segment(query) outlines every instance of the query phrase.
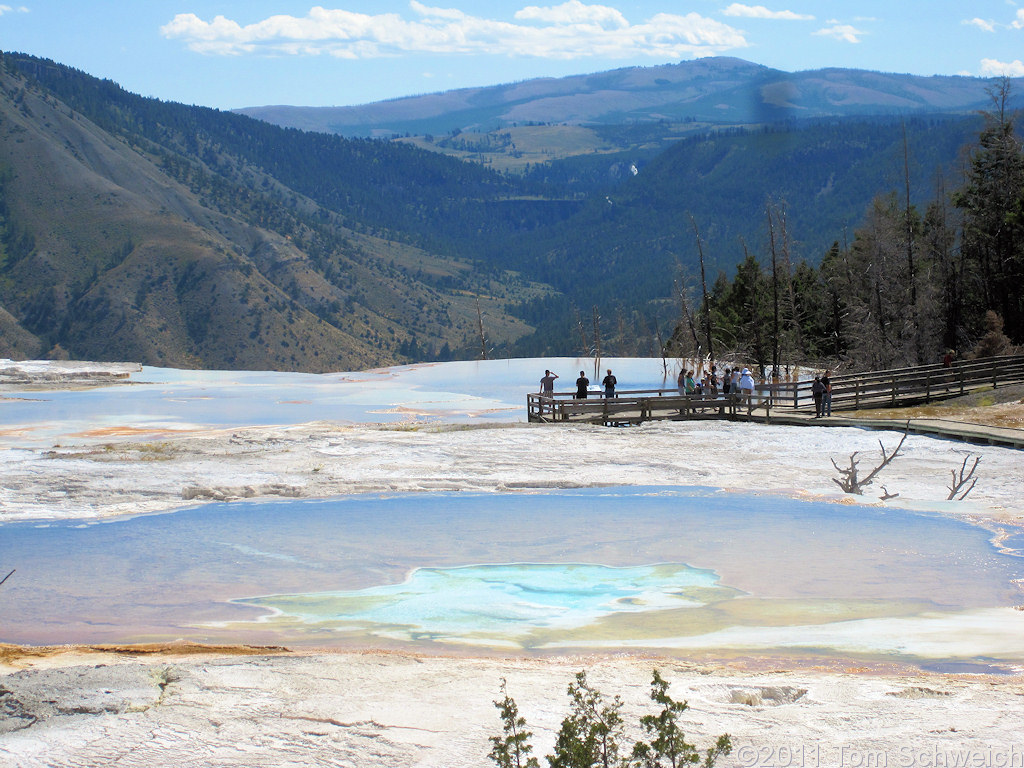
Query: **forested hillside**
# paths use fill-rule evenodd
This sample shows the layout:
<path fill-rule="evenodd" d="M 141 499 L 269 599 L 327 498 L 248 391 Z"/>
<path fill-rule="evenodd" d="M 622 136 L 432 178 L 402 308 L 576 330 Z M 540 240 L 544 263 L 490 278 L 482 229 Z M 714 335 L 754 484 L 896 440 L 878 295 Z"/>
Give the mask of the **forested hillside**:
<path fill-rule="evenodd" d="M 145 99 L 71 69 L 29 57 L 7 55 L 0 75 L 0 300 L 4 355 L 58 355 L 182 366 L 307 369 L 357 368 L 478 347 L 478 299 L 487 311 L 495 340 L 509 341 L 529 329 L 503 312 L 497 302 L 535 293 L 515 277 L 472 269 L 443 246 L 461 213 L 508 196 L 513 189 L 501 178 L 480 168 L 399 146 L 288 131 L 232 114 Z M 431 252 L 408 245 L 443 242 Z"/>
<path fill-rule="evenodd" d="M 940 177 L 930 197 L 921 205 L 912 196 L 908 163 L 903 188 L 877 194 L 852 234 L 836 241 L 819 263 L 794 260 L 790 216 L 781 204 L 767 206 L 768 258 L 747 257 L 730 280 L 723 274 L 712 284 L 702 280 L 698 291 L 680 294 L 680 319 L 666 348 L 675 354 L 701 353 L 711 355 L 734 349 L 766 371 L 800 360 L 831 360 L 856 368 L 880 369 L 966 357 L 986 357 L 1011 353 L 1024 339 L 1024 151 L 1015 114 L 1009 107 L 1011 83 L 1007 79 L 995 86 L 978 135 L 964 158 L 963 172 L 950 181 Z"/>
<path fill-rule="evenodd" d="M 849 276 L 874 269 L 864 226 L 906 232 L 907 245 L 885 245 L 915 267 L 913 281 L 887 299 L 886 311 L 916 306 L 913 355 L 929 355 L 937 343 L 965 349 L 982 335 L 984 310 L 996 308 L 1019 343 L 1022 313 L 1007 286 L 1019 277 L 1019 188 L 1012 172 L 996 209 L 984 167 L 969 151 L 991 128 L 992 116 L 834 119 L 702 133 L 667 145 L 658 125 L 607 126 L 601 130 L 611 151 L 574 155 L 510 175 L 396 142 L 345 138 L 276 127 L 244 116 L 143 98 L 59 64 L 13 53 L 0 58 L 0 356 L 57 355 L 180 366 L 324 370 L 477 355 L 574 354 L 601 344 L 606 354 L 658 354 L 665 341 L 750 353 L 755 342 L 744 329 L 754 316 L 764 330 L 763 306 L 735 292 L 745 273 L 762 303 L 764 274 L 775 259 L 772 287 L 787 286 L 786 355 L 855 355 L 868 335 L 852 321 L 879 317 L 879 308 L 835 298 L 868 290 L 827 270 L 842 262 Z M 956 273 L 964 297 L 943 305 L 940 340 L 922 341 L 923 296 Z M 997 168 L 1014 166 L 1016 134 L 1009 116 Z M 701 327 L 710 316 L 717 338 L 684 333 L 686 314 Z M 933 239 L 961 260 L 917 255 Z M 891 334 L 884 322 L 879 334 L 901 340 L 888 346 L 906 355 L 907 333 Z M 1011 225 L 993 241 L 990 214 Z M 932 225 L 937 204 L 952 212 Z"/>

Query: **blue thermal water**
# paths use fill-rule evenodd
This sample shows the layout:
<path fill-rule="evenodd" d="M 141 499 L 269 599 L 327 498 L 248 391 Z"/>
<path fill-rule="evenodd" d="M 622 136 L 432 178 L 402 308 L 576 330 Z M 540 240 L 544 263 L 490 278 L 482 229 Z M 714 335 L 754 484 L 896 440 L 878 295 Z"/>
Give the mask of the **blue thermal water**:
<path fill-rule="evenodd" d="M 708 638 L 701 643 L 771 648 L 794 640 L 786 628 L 813 627 L 826 647 L 846 626 L 858 630 L 858 643 L 871 645 L 874 630 L 863 622 L 957 616 L 1019 604 L 1024 560 L 993 547 L 986 530 L 938 515 L 691 488 L 628 487 L 513 494 L 447 493 L 351 496 L 315 501 L 237 502 L 104 522 L 11 523 L 0 526 L 0 563 L 18 571 L 0 593 L 0 640 L 36 644 L 187 639 L 201 641 L 379 645 L 444 641 L 534 649 L 601 642 L 603 647 L 645 647 L 681 637 Z M 1017 648 L 1006 651 L 1024 660 L 1024 642 Z"/>
<path fill-rule="evenodd" d="M 649 565 L 614 568 L 603 565 L 515 563 L 511 564 L 461 566 L 454 568 L 417 568 L 404 582 L 361 589 L 292 596 L 276 596 L 235 601 L 241 603 L 268 607 L 291 614 L 303 622 L 327 626 L 370 629 L 376 626 L 408 626 L 423 634 L 495 634 L 505 637 L 518 637 L 540 627 L 582 627 L 609 613 L 637 612 L 703 605 L 708 592 L 717 586 L 716 574 L 678 564 Z"/>
<path fill-rule="evenodd" d="M 104 429 L 130 429 L 145 431 L 304 423 L 319 421 L 342 423 L 392 422 L 422 419 L 455 422 L 484 418 L 488 421 L 525 421 L 525 393 L 535 391 L 545 364 L 561 369 L 566 388 L 578 369 L 593 362 L 563 359 L 554 362 L 524 360 L 476 361 L 394 367 L 364 372 L 309 374 L 291 372 L 199 371 L 147 367 L 131 375 L 130 384 L 89 388 L 22 392 L 10 399 L 0 399 L 0 427 L 21 427 L 21 444 L 75 437 L 105 439 Z M 659 359 L 615 359 L 621 389 L 663 386 L 666 376 Z"/>

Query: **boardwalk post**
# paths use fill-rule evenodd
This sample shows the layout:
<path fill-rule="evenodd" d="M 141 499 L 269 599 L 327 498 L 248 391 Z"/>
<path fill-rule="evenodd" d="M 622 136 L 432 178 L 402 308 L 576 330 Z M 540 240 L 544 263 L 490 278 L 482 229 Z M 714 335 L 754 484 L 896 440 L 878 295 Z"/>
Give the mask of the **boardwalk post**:
<path fill-rule="evenodd" d="M 896 378 L 894 375 L 891 380 L 891 404 L 895 407 L 897 400 L 897 389 Z"/>
<path fill-rule="evenodd" d="M 931 371 L 928 371 L 926 378 L 926 403 L 930 402 L 931 398 L 930 392 L 931 388 Z"/>

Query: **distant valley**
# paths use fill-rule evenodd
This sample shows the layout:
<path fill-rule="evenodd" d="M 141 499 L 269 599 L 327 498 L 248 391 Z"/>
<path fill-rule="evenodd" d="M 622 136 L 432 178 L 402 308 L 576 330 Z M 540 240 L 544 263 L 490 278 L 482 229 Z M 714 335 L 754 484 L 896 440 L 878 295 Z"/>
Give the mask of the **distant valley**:
<path fill-rule="evenodd" d="M 832 242 L 852 233 L 875 195 L 901 187 L 907 141 L 916 200 L 931 196 L 937 177 L 956 173 L 963 148 L 977 136 L 987 82 L 968 78 L 908 78 L 837 70 L 788 76 L 734 59 L 723 59 L 399 100 L 342 112 L 282 110 L 306 122 L 283 127 L 237 114 L 146 99 L 58 63 L 5 53 L 0 68 L 0 357 L 64 356 L 186 367 L 310 370 L 352 369 L 404 362 L 497 355 L 570 354 L 580 351 L 579 318 L 600 315 L 606 345 L 621 354 L 650 354 L 657 326 L 667 335 L 675 321 L 674 283 L 695 273 L 695 224 L 699 225 L 712 277 L 742 261 L 746 247 L 763 254 L 765 204 L 770 200 L 787 205 L 795 257 L 817 262 Z M 352 137 L 360 131 L 368 135 L 402 134 L 397 142 Z"/>

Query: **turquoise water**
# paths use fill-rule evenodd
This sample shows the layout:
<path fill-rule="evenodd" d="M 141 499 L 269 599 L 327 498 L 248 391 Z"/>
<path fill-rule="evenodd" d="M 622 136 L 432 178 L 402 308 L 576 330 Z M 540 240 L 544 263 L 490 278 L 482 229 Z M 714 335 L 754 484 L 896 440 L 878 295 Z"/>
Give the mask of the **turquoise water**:
<path fill-rule="evenodd" d="M 695 647 L 769 650 L 802 642 L 819 650 L 878 646 L 880 653 L 919 653 L 900 639 L 923 627 L 957 649 L 928 651 L 935 657 L 971 658 L 998 650 L 1003 657 L 1024 659 L 1024 635 L 993 610 L 1023 602 L 1015 580 L 1024 578 L 1024 559 L 996 550 L 985 530 L 937 515 L 699 489 L 629 487 L 516 494 L 440 493 L 216 504 L 164 514 L 92 523 L 7 524 L 0 526 L 0 565 L 18 570 L 0 592 L 0 641 L 40 644 L 188 639 L 202 641 L 386 647 L 500 647 L 530 651 L 571 647 L 634 648 Z"/>
<path fill-rule="evenodd" d="M 236 603 L 267 607 L 310 626 L 343 631 L 370 631 L 419 639 L 470 635 L 495 641 L 520 641 L 539 629 L 584 627 L 607 615 L 700 606 L 714 598 L 725 599 L 730 591 L 718 586 L 715 573 L 678 564 L 614 567 L 598 565 L 517 563 L 446 568 L 416 568 L 405 581 L 363 589 L 246 599 Z"/>

